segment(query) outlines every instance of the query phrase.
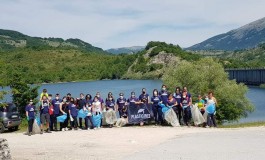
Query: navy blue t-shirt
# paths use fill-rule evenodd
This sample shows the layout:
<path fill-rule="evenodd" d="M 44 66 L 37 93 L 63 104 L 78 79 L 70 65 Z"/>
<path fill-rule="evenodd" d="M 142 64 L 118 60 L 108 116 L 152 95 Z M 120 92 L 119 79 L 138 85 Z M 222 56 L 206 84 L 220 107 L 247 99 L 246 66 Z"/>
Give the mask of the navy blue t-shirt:
<path fill-rule="evenodd" d="M 106 106 L 113 109 L 114 111 L 115 101 L 114 99 L 110 100 L 106 100 Z"/>
<path fill-rule="evenodd" d="M 179 104 L 180 104 L 182 100 L 182 96 L 181 93 L 177 94 L 176 92 L 174 95 L 174 97 L 176 100 L 179 106 Z"/>
<path fill-rule="evenodd" d="M 46 100 L 42 102 L 41 113 L 44 114 L 50 113 L 49 112 L 49 104 L 48 100 Z"/>
<path fill-rule="evenodd" d="M 148 100 L 149 96 L 146 92 L 146 94 L 141 94 L 139 97 L 139 99 L 140 101 L 146 103 L 144 104 L 148 104 Z"/>
<path fill-rule="evenodd" d="M 79 99 L 78 103 L 78 107 L 79 111 L 81 108 L 82 110 L 85 105 L 86 107 L 86 100 L 84 99 Z"/>
<path fill-rule="evenodd" d="M 78 109 L 77 109 L 76 105 L 75 105 L 71 103 L 68 105 L 72 118 L 73 117 L 77 117 L 78 113 Z"/>
<path fill-rule="evenodd" d="M 27 110 L 29 119 L 34 119 L 35 117 L 35 113 L 34 115 L 35 110 L 35 106 L 33 105 L 27 105 L 25 109 L 26 112 Z"/>
<path fill-rule="evenodd" d="M 174 97 L 172 101 L 168 100 L 167 99 L 167 104 L 168 106 L 172 106 L 175 105 L 176 101 L 176 99 Z"/>
<path fill-rule="evenodd" d="M 137 102 L 140 100 L 136 97 L 131 97 L 129 98 L 128 98 L 127 102 L 128 102 L 130 106 L 134 106 L 136 101 Z"/>
<path fill-rule="evenodd" d="M 93 100 L 88 100 L 90 99 L 86 100 L 86 104 L 90 107 L 92 106 Z"/>
<path fill-rule="evenodd" d="M 52 102 L 53 107 L 54 111 L 54 114 L 59 114 L 60 110 L 60 103 L 63 101 L 60 99 L 56 100 L 58 99 L 53 99 Z"/>
<path fill-rule="evenodd" d="M 159 96 L 153 96 L 151 99 L 151 103 L 152 101 L 154 105 L 158 105 L 158 103 L 162 101 L 161 97 Z"/>
<path fill-rule="evenodd" d="M 126 98 L 121 98 L 123 99 L 119 98 L 118 98 L 116 103 L 117 103 L 119 109 L 123 108 L 124 107 L 126 102 Z"/>
<path fill-rule="evenodd" d="M 163 104 L 166 104 L 168 99 L 168 92 L 166 91 L 160 91 L 159 94 L 161 97 Z"/>

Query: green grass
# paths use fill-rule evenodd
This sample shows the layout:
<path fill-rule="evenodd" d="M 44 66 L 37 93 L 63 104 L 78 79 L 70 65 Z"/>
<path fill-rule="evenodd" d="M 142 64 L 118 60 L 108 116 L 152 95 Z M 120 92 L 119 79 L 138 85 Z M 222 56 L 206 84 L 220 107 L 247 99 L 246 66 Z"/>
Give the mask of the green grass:
<path fill-rule="evenodd" d="M 220 125 L 219 128 L 241 128 L 250 127 L 254 127 L 265 126 L 265 121 L 261 121 L 257 122 L 251 122 L 236 124 L 232 124 L 224 125 Z"/>

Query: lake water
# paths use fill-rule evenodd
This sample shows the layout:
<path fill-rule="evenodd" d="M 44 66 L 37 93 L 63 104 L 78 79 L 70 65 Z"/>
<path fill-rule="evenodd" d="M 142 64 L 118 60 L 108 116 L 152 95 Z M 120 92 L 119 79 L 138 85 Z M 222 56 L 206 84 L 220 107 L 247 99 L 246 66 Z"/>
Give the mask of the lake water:
<path fill-rule="evenodd" d="M 66 83 L 44 84 L 39 88 L 39 94 L 45 87 L 48 91 L 48 93 L 55 95 L 57 92 L 61 95 L 65 95 L 70 92 L 73 97 L 79 97 L 79 94 L 82 93 L 86 94 L 88 93 L 94 96 L 96 92 L 100 92 L 102 97 L 105 99 L 107 96 L 108 92 L 112 92 L 115 98 L 117 98 L 120 92 L 124 93 L 125 97 L 128 98 L 133 90 L 136 94 L 140 96 L 142 88 L 146 88 L 149 95 L 152 94 L 153 89 L 160 89 L 163 81 L 157 80 L 103 80 L 101 81 L 78 82 Z M 247 118 L 244 118 L 239 121 L 240 123 L 244 122 L 265 121 L 265 89 L 250 86 L 248 91 L 247 96 L 250 100 L 256 107 L 255 111 L 250 114 Z M 9 100 L 10 98 L 5 99 Z"/>

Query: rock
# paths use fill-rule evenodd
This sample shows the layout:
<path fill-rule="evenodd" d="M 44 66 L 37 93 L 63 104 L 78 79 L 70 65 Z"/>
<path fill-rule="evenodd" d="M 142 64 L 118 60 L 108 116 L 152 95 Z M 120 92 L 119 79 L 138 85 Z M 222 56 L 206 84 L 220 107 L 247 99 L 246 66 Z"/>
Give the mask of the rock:
<path fill-rule="evenodd" d="M 0 160 L 9 160 L 13 159 L 11 157 L 10 151 L 7 140 L 2 138 L 0 138 Z"/>

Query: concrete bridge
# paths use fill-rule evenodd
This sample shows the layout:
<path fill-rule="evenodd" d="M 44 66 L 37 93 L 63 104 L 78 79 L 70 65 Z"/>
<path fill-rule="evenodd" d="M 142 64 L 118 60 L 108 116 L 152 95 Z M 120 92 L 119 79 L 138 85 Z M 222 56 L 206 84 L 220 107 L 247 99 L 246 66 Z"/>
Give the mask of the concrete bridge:
<path fill-rule="evenodd" d="M 260 68 L 262 69 L 225 69 L 226 73 L 227 71 L 229 75 L 229 79 L 234 79 L 239 83 L 245 83 L 247 85 L 256 85 L 265 84 L 265 68 Z"/>

